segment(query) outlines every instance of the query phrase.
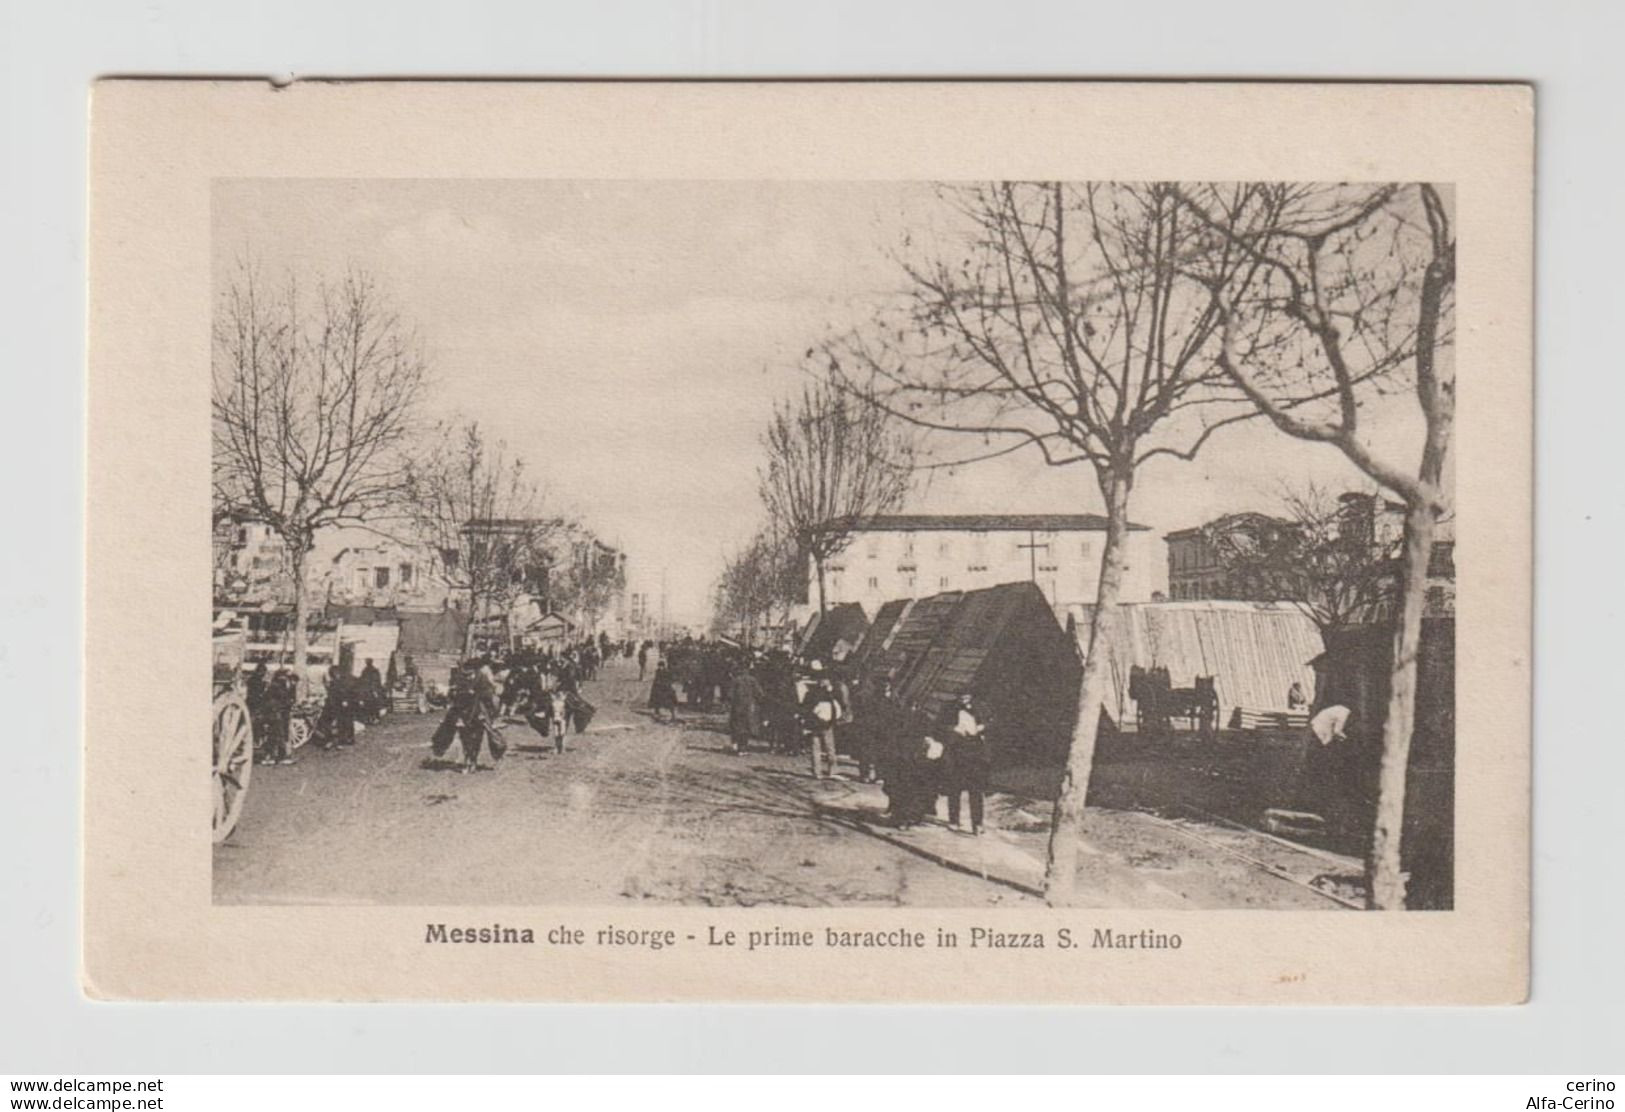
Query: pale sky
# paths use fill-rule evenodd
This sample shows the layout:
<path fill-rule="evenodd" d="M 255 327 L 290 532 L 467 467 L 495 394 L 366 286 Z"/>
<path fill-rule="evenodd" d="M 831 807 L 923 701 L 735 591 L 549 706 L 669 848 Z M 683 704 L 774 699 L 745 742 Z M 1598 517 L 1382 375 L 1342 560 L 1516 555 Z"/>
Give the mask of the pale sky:
<path fill-rule="evenodd" d="M 796 357 L 835 328 L 863 322 L 870 305 L 903 287 L 893 251 L 905 230 L 936 218 L 932 189 L 917 183 L 560 182 L 550 181 L 327 181 L 258 179 L 217 182 L 213 216 L 216 281 L 226 281 L 238 257 L 251 256 L 274 278 L 290 269 L 305 286 L 354 266 L 370 273 L 423 342 L 434 378 L 429 415 L 472 417 L 533 464 L 554 502 L 627 551 L 630 589 L 658 593 L 664 575 L 672 619 L 703 623 L 724 555 L 747 540 L 763 519 L 757 493 L 758 438 L 775 402 L 800 388 Z M 1361 476 L 1332 448 L 1294 442 L 1260 422 L 1217 433 L 1194 463 L 1158 460 L 1137 481 L 1131 517 L 1164 533 L 1233 509 L 1272 509 L 1282 480 L 1362 487 Z M 1001 460 L 933 474 L 907 509 L 914 512 L 1099 512 L 1100 499 L 1087 467 L 1050 468 L 1027 450 Z M 1416 456 L 1416 425 L 1402 416 L 1380 429 L 1376 444 L 1408 461 Z"/>

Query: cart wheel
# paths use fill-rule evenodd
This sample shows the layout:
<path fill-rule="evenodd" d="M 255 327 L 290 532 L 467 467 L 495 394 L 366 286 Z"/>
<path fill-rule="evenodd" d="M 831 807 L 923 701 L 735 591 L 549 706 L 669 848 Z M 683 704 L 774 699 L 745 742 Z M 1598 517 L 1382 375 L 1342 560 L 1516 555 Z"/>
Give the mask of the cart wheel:
<path fill-rule="evenodd" d="M 288 734 L 289 752 L 296 751 L 302 747 L 310 740 L 312 733 L 312 727 L 309 719 L 301 716 L 292 716 L 289 721 Z"/>
<path fill-rule="evenodd" d="M 241 815 L 253 766 L 253 730 L 246 703 L 236 692 L 227 692 L 216 698 L 213 705 L 213 843 L 218 844 L 230 837 Z"/>

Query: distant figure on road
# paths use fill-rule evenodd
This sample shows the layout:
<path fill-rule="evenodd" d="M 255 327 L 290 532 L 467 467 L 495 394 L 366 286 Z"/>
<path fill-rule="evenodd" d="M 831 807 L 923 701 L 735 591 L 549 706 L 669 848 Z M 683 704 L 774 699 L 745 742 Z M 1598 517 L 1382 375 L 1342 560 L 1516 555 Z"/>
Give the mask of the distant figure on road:
<path fill-rule="evenodd" d="M 361 713 L 367 722 L 375 723 L 381 718 L 386 699 L 382 676 L 371 658 L 367 658 L 362 672 L 359 678 L 359 698 Z"/>
<path fill-rule="evenodd" d="M 674 683 L 666 660 L 663 655 L 657 664 L 650 690 L 649 703 L 653 716 L 658 720 L 663 709 L 670 712 L 672 722 L 678 722 L 678 705 Z"/>
<path fill-rule="evenodd" d="M 734 754 L 740 754 L 746 751 L 749 742 L 755 735 L 760 723 L 761 686 L 752 668 L 743 663 L 738 669 L 733 679 L 730 694 L 729 730 Z"/>

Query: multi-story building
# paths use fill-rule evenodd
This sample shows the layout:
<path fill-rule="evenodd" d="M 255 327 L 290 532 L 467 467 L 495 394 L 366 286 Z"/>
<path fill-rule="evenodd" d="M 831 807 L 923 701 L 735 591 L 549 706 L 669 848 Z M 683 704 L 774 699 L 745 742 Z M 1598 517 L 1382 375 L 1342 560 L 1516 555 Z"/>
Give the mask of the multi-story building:
<path fill-rule="evenodd" d="M 1294 522 L 1251 511 L 1224 515 L 1206 524 L 1166 533 L 1169 597 L 1174 600 L 1212 600 L 1245 599 L 1302 600 L 1312 591 L 1307 580 L 1286 568 L 1269 569 L 1247 568 L 1242 575 L 1227 565 L 1214 537 L 1243 533 L 1260 549 L 1267 550 L 1302 527 Z M 1333 530 L 1339 544 L 1347 543 L 1372 554 L 1372 559 L 1389 564 L 1393 575 L 1404 531 L 1405 506 L 1370 493 L 1350 492 L 1338 497 Z M 1454 612 L 1454 521 L 1449 519 L 1439 522 L 1429 562 L 1427 607 L 1430 617 Z M 1256 581 L 1259 575 L 1268 575 L 1268 585 Z"/>
<path fill-rule="evenodd" d="M 326 601 L 333 603 L 415 610 L 440 610 L 446 605 L 449 593 L 445 578 L 441 575 L 434 556 L 426 547 L 381 540 L 378 544 L 342 547 L 325 563 Z"/>
<path fill-rule="evenodd" d="M 1231 599 L 1252 596 L 1233 580 L 1232 569 L 1225 567 L 1222 554 L 1213 537 L 1222 534 L 1246 533 L 1260 546 L 1267 546 L 1271 540 L 1270 534 L 1279 534 L 1296 528 L 1292 523 L 1260 513 L 1242 512 L 1223 516 L 1203 525 L 1165 533 L 1168 573 L 1168 597 L 1173 600 Z M 1301 585 L 1285 585 L 1281 593 L 1284 598 L 1296 597 L 1302 593 Z"/>
<path fill-rule="evenodd" d="M 1024 581 L 1034 582 L 1059 614 L 1068 606 L 1095 601 L 1105 538 L 1106 519 L 1095 514 L 984 514 L 950 515 L 903 514 L 878 516 L 849 525 L 850 543 L 825 563 L 826 604 L 857 602 L 872 615 L 887 601 Z M 1145 526 L 1132 524 L 1126 542 L 1126 569 L 1121 590 L 1124 601 L 1149 601 L 1160 561 L 1160 540 Z M 815 606 L 819 596 L 816 567 L 809 567 L 809 597 Z"/>
<path fill-rule="evenodd" d="M 213 568 L 213 592 L 216 600 L 249 603 L 280 601 L 292 598 L 292 577 L 287 551 L 279 535 L 267 524 L 239 514 L 226 513 L 215 516 L 212 538 Z"/>

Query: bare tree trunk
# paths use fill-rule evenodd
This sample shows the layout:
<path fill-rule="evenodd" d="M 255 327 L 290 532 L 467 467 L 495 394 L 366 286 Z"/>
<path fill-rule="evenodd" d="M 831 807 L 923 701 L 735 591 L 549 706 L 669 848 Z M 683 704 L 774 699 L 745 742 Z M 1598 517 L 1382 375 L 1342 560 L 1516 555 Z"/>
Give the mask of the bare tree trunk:
<path fill-rule="evenodd" d="M 819 613 L 823 613 L 827 610 L 826 595 L 825 567 L 823 558 L 814 553 L 813 558 L 815 564 L 818 592 Z"/>
<path fill-rule="evenodd" d="M 1077 713 L 1067 760 L 1053 818 L 1045 872 L 1045 900 L 1052 907 L 1070 906 L 1075 896 L 1077 863 L 1087 795 L 1098 736 L 1099 720 L 1110 675 L 1110 647 L 1117 637 L 1131 476 L 1113 475 L 1102 482 L 1107 496 L 1107 530 L 1087 656 L 1083 668 Z"/>
<path fill-rule="evenodd" d="M 289 544 L 290 563 L 293 581 L 293 666 L 298 695 L 302 698 L 308 691 L 309 685 L 307 669 L 307 632 L 308 606 L 305 568 L 309 547 L 301 542 Z"/>
<path fill-rule="evenodd" d="M 1412 499 L 1406 517 L 1400 613 L 1395 628 L 1389 692 L 1382 737 L 1382 751 L 1375 818 L 1367 867 L 1368 907 L 1379 910 L 1402 910 L 1405 905 L 1405 882 L 1401 869 L 1401 842 L 1410 751 L 1414 729 L 1422 623 L 1427 587 L 1427 572 L 1435 533 L 1436 513 L 1424 500 Z"/>

